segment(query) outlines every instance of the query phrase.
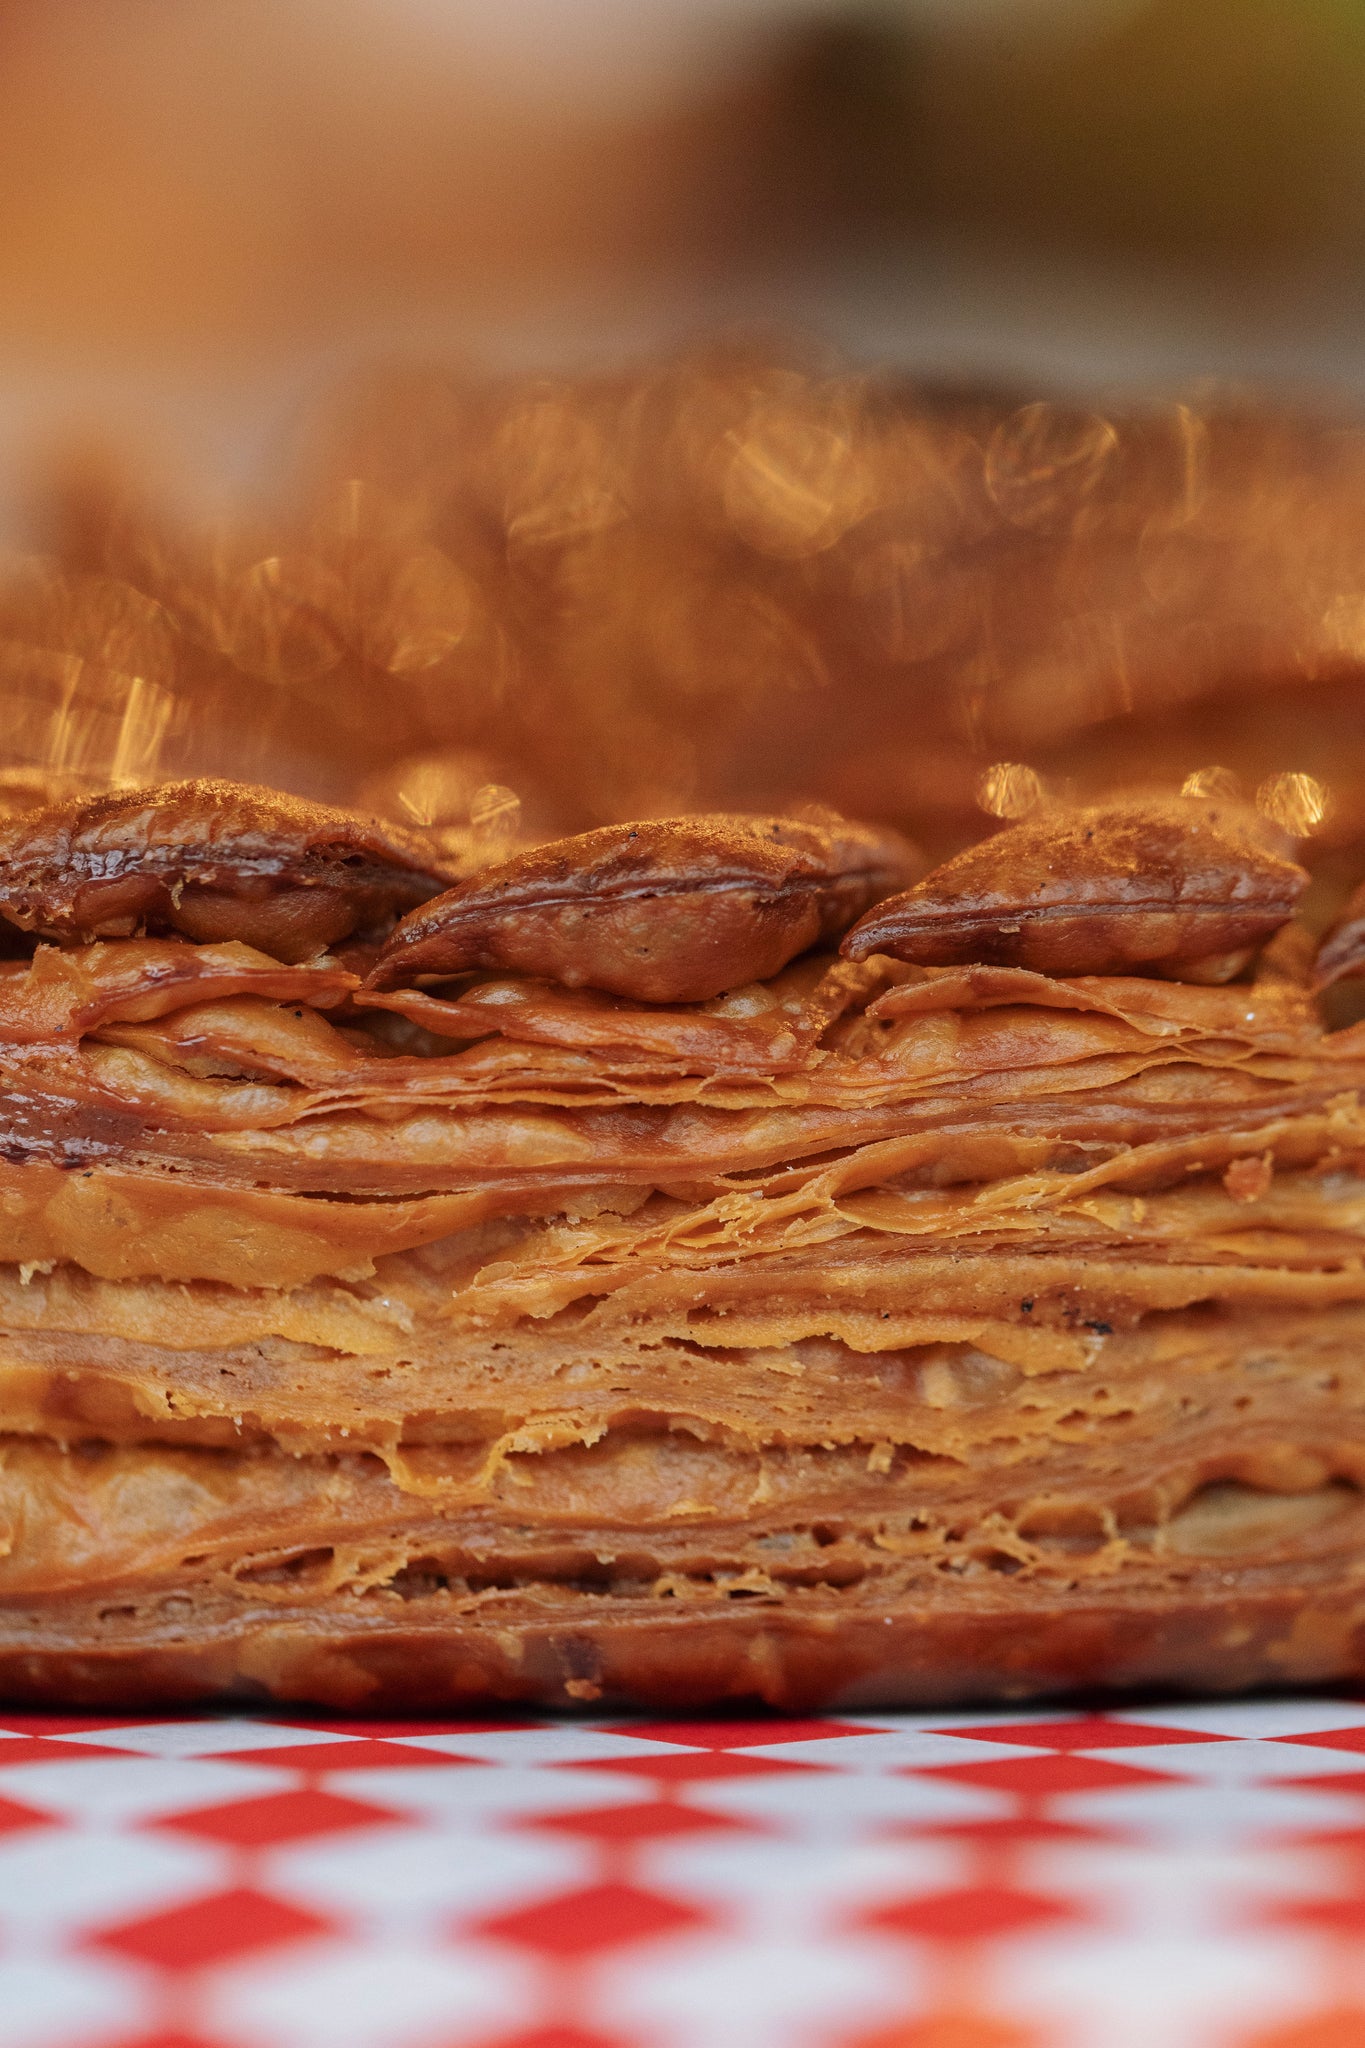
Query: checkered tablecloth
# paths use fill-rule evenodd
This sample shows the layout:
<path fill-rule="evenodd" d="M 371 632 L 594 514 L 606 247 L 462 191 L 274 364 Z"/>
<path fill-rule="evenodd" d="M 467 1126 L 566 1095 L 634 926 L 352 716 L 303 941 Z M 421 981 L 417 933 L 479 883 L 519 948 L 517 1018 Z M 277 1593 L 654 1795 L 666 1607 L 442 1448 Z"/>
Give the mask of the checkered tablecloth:
<path fill-rule="evenodd" d="M 853 1716 L 823 1720 L 337 1722 L 308 1716 L 126 1720 L 0 1714 L 0 2048 L 1365 2048 L 1365 1701 L 1317 1698 L 1123 1709 L 1100 1717 L 1041 1712 Z"/>

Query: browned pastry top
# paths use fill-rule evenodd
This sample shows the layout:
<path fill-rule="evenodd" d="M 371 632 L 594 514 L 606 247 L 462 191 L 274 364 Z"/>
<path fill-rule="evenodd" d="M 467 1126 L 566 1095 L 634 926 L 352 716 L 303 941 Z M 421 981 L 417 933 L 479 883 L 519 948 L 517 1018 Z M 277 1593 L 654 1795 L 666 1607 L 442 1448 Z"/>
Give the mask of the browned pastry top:
<path fill-rule="evenodd" d="M 1210 982 L 1229 978 L 1244 966 L 1247 955 L 1289 921 L 1308 878 L 1305 871 L 1271 847 L 1263 820 L 1240 807 L 1169 798 L 1046 812 L 1030 817 L 953 858 L 905 893 L 878 904 L 848 935 L 842 951 L 856 961 L 880 952 L 926 967 L 982 963 L 1063 975 L 1152 973 Z"/>
<path fill-rule="evenodd" d="M 777 973 L 798 953 L 835 938 L 871 905 L 914 873 L 914 851 L 895 833 L 832 819 L 817 821 L 719 814 L 613 825 L 531 849 L 466 881 L 405 918 L 390 938 L 369 980 L 377 990 L 473 970 L 515 972 L 650 1003 L 698 1002 Z"/>
<path fill-rule="evenodd" d="M 1352 894 L 1339 917 L 1325 934 L 1318 948 L 1314 968 L 1314 985 L 1320 991 L 1341 980 L 1353 978 L 1365 973 L 1365 883 Z"/>
<path fill-rule="evenodd" d="M 242 940 L 289 964 L 306 959 L 352 933 L 384 923 L 443 888 L 450 875 L 419 840 L 394 827 L 268 789 L 205 779 L 77 798 L 0 819 L 0 915 L 23 930 L 70 941 L 173 931 L 203 942 Z"/>

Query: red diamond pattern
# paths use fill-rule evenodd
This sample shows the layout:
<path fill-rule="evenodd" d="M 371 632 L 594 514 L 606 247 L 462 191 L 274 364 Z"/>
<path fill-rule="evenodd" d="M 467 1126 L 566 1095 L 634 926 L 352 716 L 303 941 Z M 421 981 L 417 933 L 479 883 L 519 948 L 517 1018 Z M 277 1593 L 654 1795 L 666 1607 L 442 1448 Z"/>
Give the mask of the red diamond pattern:
<path fill-rule="evenodd" d="M 1033 1799 L 1060 1794 L 1112 1789 L 1171 1781 L 1145 1769 L 1073 1753 L 945 1765 L 936 1774 L 969 1784 L 1005 1791 Z"/>
<path fill-rule="evenodd" d="M 908 1821 L 888 1831 L 902 1837 L 932 1836 L 999 1848 L 1052 1841 L 1071 1842 L 1102 1839 L 1110 1832 L 1101 1826 L 1090 1826 L 1049 1816 L 1041 1802 L 1031 1800 L 1023 1803 L 1019 1811 L 993 1818 L 929 1823 Z"/>
<path fill-rule="evenodd" d="M 702 1833 L 759 1831 L 750 1822 L 668 1801 L 644 1800 L 636 1803 L 543 1816 L 525 1823 L 527 1827 L 592 1838 L 604 1842 L 642 1841 Z"/>
<path fill-rule="evenodd" d="M 671 1783 L 790 1773 L 811 1768 L 805 1764 L 767 1756 L 753 1756 L 742 1750 L 731 1753 L 712 1748 L 704 1751 L 651 1754 L 633 1758 L 587 1760 L 581 1765 L 568 1768 L 621 1771 L 635 1775 L 646 1774 L 652 1778 Z"/>
<path fill-rule="evenodd" d="M 704 1922 L 704 1916 L 675 1901 L 625 1884 L 605 1883 L 564 1895 L 550 1902 L 491 1917 L 482 1923 L 481 1931 L 553 1956 L 581 1956 L 633 1943 Z"/>
<path fill-rule="evenodd" d="M 1365 1939 L 1365 1895 L 1358 1894 L 1332 1899 L 1292 1902 L 1282 1906 L 1272 1916 L 1281 1923 L 1331 1930 L 1359 1942 Z"/>
<path fill-rule="evenodd" d="M 0 1766 L 7 1767 L 34 1762 L 68 1762 L 77 1757 L 127 1755 L 126 1749 L 119 1749 L 112 1741 L 108 1746 L 82 1740 L 78 1745 L 54 1737 L 22 1736 L 17 1739 L 0 1743 Z"/>
<path fill-rule="evenodd" d="M 0 1716 L 0 2036 L 53 2048 L 320 2048 L 332 2039 L 385 2048 L 689 2048 L 750 2035 L 768 2048 L 1052 2048 L 1136 2037 L 1194 2048 L 1365 2048 L 1365 1770 L 1365 1701 L 1312 1697 L 1084 1714 L 1011 1712 L 793 1721 L 773 1717 L 401 1722 L 316 1717 Z"/>
<path fill-rule="evenodd" d="M 319 1789 L 302 1789 L 200 1809 L 158 1824 L 164 1828 L 228 1844 L 266 1846 L 375 1825 L 392 1825 L 396 1816 L 390 1811 Z"/>
<path fill-rule="evenodd" d="M 18 1830 L 47 1827 L 52 1824 L 51 1816 L 39 1810 L 8 1799 L 0 1798 L 0 1837 Z"/>
<path fill-rule="evenodd" d="M 578 2027 L 555 2025 L 500 2038 L 488 2044 L 488 2048 L 622 2048 L 619 2039 L 610 2039 L 604 2035 L 588 2032 Z"/>
<path fill-rule="evenodd" d="M 1075 1909 L 1063 1902 L 1033 1896 L 997 1885 L 984 1884 L 918 1897 L 877 1909 L 865 1916 L 864 1925 L 938 1941 L 986 1940 L 1044 1923 L 1077 1918 Z"/>
<path fill-rule="evenodd" d="M 1286 1742 L 1313 1748 L 1334 1749 L 1357 1753 L 1365 1750 L 1365 1726 L 1300 1734 L 1283 1738 Z"/>
<path fill-rule="evenodd" d="M 187 1970 L 222 1962 L 305 1937 L 329 1931 L 329 1923 L 312 1914 L 251 1889 L 239 1887 L 105 1929 L 95 1937 L 95 1945 L 161 1968 Z"/>
<path fill-rule="evenodd" d="M 650 1723 L 646 1729 L 621 1723 L 621 1733 L 647 1733 L 651 1741 L 676 1742 L 687 1746 L 716 1751 L 735 1751 L 754 1746 L 836 1736 L 865 1737 L 867 1728 L 834 1720 L 828 1721 L 770 1718 L 753 1722 L 718 1716 L 707 1720 L 667 1723 Z"/>
<path fill-rule="evenodd" d="M 1000 1743 L 1033 1747 L 1040 1746 L 1062 1752 L 1102 1749 L 1153 1747 L 1175 1743 L 1207 1743 L 1230 1739 L 1219 1735 L 1118 1722 L 1098 1715 L 1038 1724 L 1023 1723 L 1017 1726 L 986 1724 L 979 1728 L 963 1727 L 954 1731 L 960 1736 Z"/>
<path fill-rule="evenodd" d="M 176 2030 L 140 2034 L 133 2040 L 119 2040 L 116 2048 L 216 2048 L 214 2044 L 199 2036 Z"/>

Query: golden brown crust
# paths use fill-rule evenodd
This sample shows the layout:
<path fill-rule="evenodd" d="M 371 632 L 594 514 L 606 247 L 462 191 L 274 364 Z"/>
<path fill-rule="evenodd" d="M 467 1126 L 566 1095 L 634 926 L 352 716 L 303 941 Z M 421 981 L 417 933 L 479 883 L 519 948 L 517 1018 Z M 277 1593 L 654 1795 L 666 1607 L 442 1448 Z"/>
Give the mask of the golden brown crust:
<path fill-rule="evenodd" d="M 485 871 L 404 919 L 386 946 L 368 982 L 377 991 L 474 970 L 527 975 L 647 1003 L 701 1002 L 776 974 L 798 954 L 840 935 L 869 905 L 902 884 L 914 868 L 914 853 L 896 834 L 843 823 L 718 815 L 618 824 L 532 849 Z"/>
<path fill-rule="evenodd" d="M 449 875 L 415 834 L 274 791 L 210 779 L 82 797 L 0 818 L 0 916 L 22 930 L 69 941 L 171 931 L 206 942 L 244 941 L 290 964 L 305 960 L 359 929 L 380 925 L 443 888 Z"/>
<path fill-rule="evenodd" d="M 1124 803 L 1079 810 L 1046 810 L 957 855 L 904 894 L 879 904 L 848 935 L 841 950 L 855 961 L 879 952 L 927 967 L 980 963 L 1066 976 L 1146 972 L 1213 981 L 1230 979 L 1253 950 L 1288 922 L 1308 878 L 1303 869 L 1270 848 L 1257 816 L 1231 806 L 1174 800 Z"/>
<path fill-rule="evenodd" d="M 1356 1573 L 1338 1564 L 1326 1571 L 1276 1574 L 1230 1589 L 1223 1572 L 1194 1575 L 1186 1593 L 1118 1599 L 1094 1590 L 1029 1598 L 1013 1583 L 935 1603 L 911 1598 L 850 1615 L 833 1594 L 792 1611 L 732 1602 L 724 1613 L 696 1614 L 681 1606 L 604 1618 L 587 1595 L 536 1618 L 432 1619 L 420 1603 L 398 1602 L 388 1612 L 306 1615 L 223 1604 L 198 1608 L 184 1597 L 8 1611 L 0 1624 L 0 1697 L 15 1703 L 120 1710 L 211 1702 L 311 1706 L 359 1714 L 444 1713 L 514 1704 L 559 1709 L 691 1709 L 746 1703 L 797 1713 L 1163 1689 L 1222 1694 L 1255 1687 L 1351 1681 L 1365 1677 L 1365 1592 Z"/>
<path fill-rule="evenodd" d="M 185 1440 L 195 1407 L 253 1409 L 261 1371 L 239 1356 L 231 1386 L 215 1391 L 213 1361 L 141 1404 L 146 1424 L 181 1441 L 140 1443 L 125 1404 L 126 1444 L 59 1446 L 40 1435 L 0 1445 L 0 1688 L 18 1697 L 298 1699 L 353 1709 L 499 1702 L 704 1705 L 749 1696 L 783 1708 L 1160 1684 L 1204 1687 L 1345 1677 L 1361 1670 L 1364 1442 L 1358 1308 L 1329 1316 L 1197 1312 L 1132 1330 L 920 1329 L 917 1350 L 855 1356 L 827 1343 L 733 1361 L 753 1389 L 748 1419 L 734 1410 L 725 1358 L 708 1353 L 638 1370 L 636 1403 L 625 1353 L 595 1368 L 609 1412 L 566 1413 L 593 1375 L 594 1347 L 578 1343 L 557 1398 L 547 1387 L 522 1413 L 494 1346 L 455 1374 L 475 1406 L 442 1422 L 426 1405 L 444 1377 L 429 1370 L 405 1434 L 369 1438 L 381 1455 L 285 1455 L 260 1438 Z M 306 1359 L 265 1361 L 286 1404 L 305 1397 Z M 42 1349 L 5 1361 L 6 1400 L 44 1370 Z M 55 1434 L 76 1424 L 48 1353 Z M 318 1412 L 363 1420 L 318 1382 Z M 543 1344 L 540 1372 L 556 1374 L 554 1341 Z"/>
<path fill-rule="evenodd" d="M 346 952 L 292 967 L 235 940 L 99 939 L 0 968 L 0 1082 L 9 1102 L 0 1176 L 0 1690 L 107 1705 L 237 1698 L 438 1711 L 476 1703 L 829 1706 L 1155 1684 L 1228 1685 L 1355 1674 L 1365 1506 L 1365 1029 L 1326 1034 L 1288 953 L 1241 986 L 1191 986 L 1118 966 L 1211 976 L 1206 953 L 1293 898 L 1300 873 L 1221 807 L 1173 805 L 1084 814 L 1013 862 L 1008 833 L 980 855 L 994 882 L 948 901 L 961 940 L 1041 874 L 1044 940 L 1106 972 L 1057 977 L 1030 964 L 840 963 L 814 951 L 891 882 L 900 853 L 877 834 L 826 822 L 705 819 L 617 829 L 516 858 L 411 917 L 386 951 L 373 921 Z M 369 850 L 296 838 L 291 868 L 234 823 L 231 891 L 148 816 L 132 831 L 173 914 L 329 897 L 394 879 Z"/>

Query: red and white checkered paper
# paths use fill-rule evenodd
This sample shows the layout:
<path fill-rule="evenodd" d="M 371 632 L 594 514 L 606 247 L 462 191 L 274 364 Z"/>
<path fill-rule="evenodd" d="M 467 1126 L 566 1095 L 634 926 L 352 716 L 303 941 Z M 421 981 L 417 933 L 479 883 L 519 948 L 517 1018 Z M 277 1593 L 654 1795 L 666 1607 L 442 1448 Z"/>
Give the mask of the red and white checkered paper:
<path fill-rule="evenodd" d="M 1365 2048 L 1365 1701 L 1318 1697 L 1123 1709 L 1100 1717 L 1043 1712 L 867 1715 L 803 1722 L 772 1720 L 342 1722 L 306 1716 L 126 1720 L 0 1714 L 0 2048 Z"/>

